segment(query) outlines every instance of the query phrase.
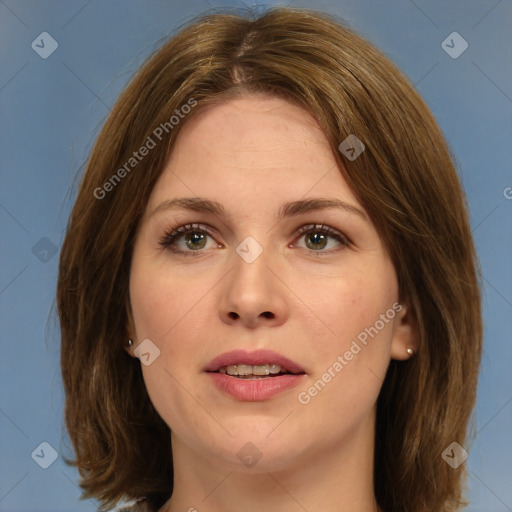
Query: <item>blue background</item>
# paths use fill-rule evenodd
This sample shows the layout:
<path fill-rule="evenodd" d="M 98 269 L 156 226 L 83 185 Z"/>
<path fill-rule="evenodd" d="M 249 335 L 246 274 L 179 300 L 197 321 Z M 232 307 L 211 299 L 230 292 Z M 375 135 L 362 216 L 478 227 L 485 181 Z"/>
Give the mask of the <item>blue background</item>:
<path fill-rule="evenodd" d="M 54 302 L 58 254 L 84 161 L 117 96 L 145 57 L 186 21 L 210 8 L 243 4 L 200 0 L 175 1 L 66 0 L 54 1 L 0 0 L 0 182 L 0 319 L 1 323 L 0 394 L 0 511 L 96 511 L 95 500 L 79 501 L 78 473 L 61 460 L 70 445 L 63 426 L 63 395 L 59 366 L 59 330 L 50 310 Z M 512 177 L 512 4 L 510 0 L 396 0 L 391 2 L 354 0 L 303 2 L 295 0 L 290 5 L 315 8 L 340 15 L 393 59 L 417 87 L 432 110 L 458 160 L 458 168 L 469 200 L 471 222 L 484 276 L 485 347 L 475 418 L 475 432 L 468 453 L 470 512 L 497 512 L 512 510 L 512 222 Z M 458 59 L 450 58 L 440 43 L 455 30 L 470 44 Z M 47 60 L 40 57 L 30 45 L 45 30 L 58 42 L 58 48 Z M 48 469 L 42 469 L 30 455 L 43 442 L 48 442 L 60 455 Z M 268 2 L 262 8 L 280 3 Z"/>

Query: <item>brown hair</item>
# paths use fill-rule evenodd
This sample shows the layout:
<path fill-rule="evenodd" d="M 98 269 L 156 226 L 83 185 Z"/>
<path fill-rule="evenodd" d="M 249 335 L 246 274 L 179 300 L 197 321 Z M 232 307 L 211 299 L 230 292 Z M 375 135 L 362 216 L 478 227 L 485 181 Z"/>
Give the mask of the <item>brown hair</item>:
<path fill-rule="evenodd" d="M 468 220 L 467 207 L 450 152 L 431 112 L 400 71 L 379 51 L 336 18 L 309 9 L 273 8 L 257 18 L 235 14 L 211 14 L 197 19 L 162 46 L 141 69 L 118 99 L 92 150 L 68 227 L 60 258 L 57 297 L 62 336 L 61 366 L 66 396 L 65 419 L 77 460 L 67 462 L 79 468 L 84 497 L 97 497 L 108 510 L 121 498 L 145 499 L 155 511 L 169 498 L 174 483 L 169 428 L 154 410 L 144 386 L 140 363 L 124 353 L 130 316 L 128 283 L 133 240 L 150 193 L 182 126 L 207 105 L 243 94 L 267 93 L 291 100 L 309 111 L 321 125 L 345 179 L 370 216 L 396 267 L 401 295 L 407 300 L 417 321 L 420 342 L 418 355 L 407 362 L 391 361 L 377 404 L 374 486 L 378 504 L 385 512 L 434 512 L 458 510 L 462 504 L 463 484 L 467 476 L 464 464 L 453 470 L 440 455 L 454 441 L 465 446 L 466 430 L 474 404 L 481 353 L 482 329 L 478 265 Z M 341 154 L 337 146 L 352 133 L 365 144 L 365 151 L 352 162 Z M 149 139 L 160 145 L 136 162 L 129 160 Z M 169 121 L 188 105 L 196 105 L 177 124 Z M 156 127 L 161 127 L 161 139 L 155 136 Z"/>

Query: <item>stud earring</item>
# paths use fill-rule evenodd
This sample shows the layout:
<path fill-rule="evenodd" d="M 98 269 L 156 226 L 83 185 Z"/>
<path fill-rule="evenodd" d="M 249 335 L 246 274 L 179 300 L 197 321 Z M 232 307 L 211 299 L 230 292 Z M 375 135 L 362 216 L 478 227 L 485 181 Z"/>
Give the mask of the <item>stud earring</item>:
<path fill-rule="evenodd" d="M 130 339 L 128 341 L 128 345 L 130 348 L 133 344 L 133 341 L 134 340 Z"/>
<path fill-rule="evenodd" d="M 412 356 L 414 352 L 413 349 L 409 348 L 408 347 L 407 352 L 410 356 Z"/>

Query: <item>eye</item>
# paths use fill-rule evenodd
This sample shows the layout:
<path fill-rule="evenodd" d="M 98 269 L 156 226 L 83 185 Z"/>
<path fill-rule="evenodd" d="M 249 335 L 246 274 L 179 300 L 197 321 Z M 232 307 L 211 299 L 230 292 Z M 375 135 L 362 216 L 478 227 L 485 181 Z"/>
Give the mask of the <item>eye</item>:
<path fill-rule="evenodd" d="M 165 234 L 159 241 L 160 246 L 167 249 L 168 248 L 173 252 L 188 255 L 193 255 L 194 252 L 197 252 L 206 247 L 207 239 L 212 237 L 211 231 L 205 226 L 198 224 L 185 224 Z M 182 237 L 184 245 L 179 246 L 179 242 Z M 217 243 L 216 247 L 220 247 Z M 186 250 L 182 248 L 186 246 Z"/>
<path fill-rule="evenodd" d="M 309 224 L 301 227 L 296 234 L 296 236 L 304 237 L 306 248 L 318 253 L 327 253 L 334 252 L 331 250 L 323 250 L 328 244 L 330 239 L 334 239 L 343 247 L 348 247 L 350 243 L 349 239 L 344 235 L 338 231 L 328 226 L 321 224 Z"/>
<path fill-rule="evenodd" d="M 191 256 L 195 253 L 199 253 L 207 247 L 208 238 L 213 238 L 213 233 L 209 227 L 201 224 L 186 224 L 171 230 L 162 237 L 159 242 L 160 246 L 175 253 Z M 331 250 L 324 250 L 328 244 L 330 239 L 336 240 L 341 247 L 348 247 L 350 243 L 349 239 L 344 235 L 338 231 L 328 226 L 317 224 L 303 225 L 295 234 L 295 237 L 304 237 L 306 244 L 305 248 L 316 254 L 334 252 Z M 213 247 L 223 247 L 218 244 L 214 244 Z"/>

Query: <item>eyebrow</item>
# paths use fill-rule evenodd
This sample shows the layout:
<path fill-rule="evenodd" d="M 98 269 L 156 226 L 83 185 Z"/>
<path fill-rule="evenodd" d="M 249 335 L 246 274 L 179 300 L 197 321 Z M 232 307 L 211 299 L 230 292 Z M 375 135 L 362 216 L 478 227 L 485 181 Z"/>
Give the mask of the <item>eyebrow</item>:
<path fill-rule="evenodd" d="M 364 221 L 369 222 L 368 217 L 365 212 L 355 206 L 338 199 L 330 198 L 312 198 L 310 199 L 300 200 L 284 203 L 280 208 L 277 215 L 278 220 L 288 217 L 292 217 L 318 210 L 329 209 L 327 208 L 339 209 L 361 217 Z M 200 197 L 184 197 L 170 200 L 166 200 L 161 203 L 151 212 L 150 217 L 162 211 L 181 209 L 186 209 L 198 212 L 210 213 L 222 218 L 229 218 L 223 205 L 216 201 Z"/>

